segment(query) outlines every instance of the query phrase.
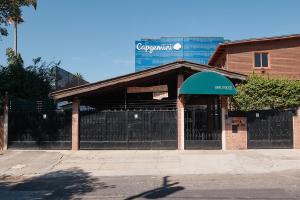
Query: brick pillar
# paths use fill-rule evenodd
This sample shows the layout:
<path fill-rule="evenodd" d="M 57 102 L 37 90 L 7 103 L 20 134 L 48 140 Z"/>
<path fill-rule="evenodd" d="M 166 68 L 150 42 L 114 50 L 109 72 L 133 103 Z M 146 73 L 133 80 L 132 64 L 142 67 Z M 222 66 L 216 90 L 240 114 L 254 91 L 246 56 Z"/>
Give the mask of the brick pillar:
<path fill-rule="evenodd" d="M 247 118 L 245 117 L 231 117 L 226 120 L 226 149 L 229 150 L 242 150 L 247 149 Z M 233 125 L 236 129 L 234 130 L 232 129 Z"/>
<path fill-rule="evenodd" d="M 184 78 L 182 74 L 179 74 L 177 78 L 177 113 L 177 117 L 178 135 L 178 149 L 180 150 L 184 150 L 184 101 L 182 96 L 179 96 L 179 91 L 182 84 L 184 80 Z"/>
<path fill-rule="evenodd" d="M 300 108 L 297 109 L 299 110 L 297 110 L 295 115 L 293 117 L 293 148 L 296 149 L 300 149 Z"/>
<path fill-rule="evenodd" d="M 247 149 L 247 118 L 245 117 L 228 117 L 228 97 L 222 96 L 221 98 L 222 118 L 222 149 L 225 150 L 234 150 Z M 233 126 L 237 127 L 237 132 L 235 132 L 232 128 Z"/>
<path fill-rule="evenodd" d="M 228 97 L 224 96 L 221 96 L 221 113 L 222 135 L 222 150 L 226 150 L 226 120 L 228 119 L 226 119 L 228 115 Z"/>
<path fill-rule="evenodd" d="M 79 139 L 80 141 L 79 134 L 79 118 L 80 104 L 80 100 L 76 98 L 75 98 L 72 103 L 72 150 L 75 151 L 79 150 Z"/>

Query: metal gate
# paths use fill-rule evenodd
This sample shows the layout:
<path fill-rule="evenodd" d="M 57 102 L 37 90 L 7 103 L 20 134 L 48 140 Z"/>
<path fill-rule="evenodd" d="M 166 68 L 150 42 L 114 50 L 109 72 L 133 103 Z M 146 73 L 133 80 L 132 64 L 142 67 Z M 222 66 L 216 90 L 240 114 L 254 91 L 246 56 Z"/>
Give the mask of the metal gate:
<path fill-rule="evenodd" d="M 71 149 L 71 111 L 56 110 L 44 111 L 17 111 L 13 110 L 9 111 L 8 118 L 8 148 L 17 149 Z"/>
<path fill-rule="evenodd" d="M 247 113 L 248 127 L 248 149 L 267 148 L 293 148 L 293 124 L 292 120 L 293 116 L 293 112 L 290 110 L 285 110 L 281 111 L 275 110 L 269 110 L 265 111 L 256 111 Z"/>
<path fill-rule="evenodd" d="M 177 149 L 177 110 L 103 110 L 101 111 L 95 110 L 80 111 L 80 148 L 83 149 Z"/>
<path fill-rule="evenodd" d="M 221 149 L 222 147 L 221 126 L 221 122 L 220 113 L 218 108 L 210 110 L 212 112 L 208 112 L 207 106 L 202 105 L 200 106 L 194 106 L 186 107 L 185 110 L 185 149 Z"/>

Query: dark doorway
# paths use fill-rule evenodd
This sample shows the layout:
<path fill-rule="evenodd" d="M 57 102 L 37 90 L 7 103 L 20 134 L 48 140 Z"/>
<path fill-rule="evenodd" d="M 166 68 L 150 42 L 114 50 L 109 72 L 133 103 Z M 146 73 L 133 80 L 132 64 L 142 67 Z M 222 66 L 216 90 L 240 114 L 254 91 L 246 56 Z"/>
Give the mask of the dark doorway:
<path fill-rule="evenodd" d="M 200 105 L 195 105 L 195 103 L 192 105 L 186 105 L 185 108 L 185 149 L 222 149 L 222 138 L 221 134 L 222 132 L 221 123 L 221 119 L 220 102 L 217 96 L 213 97 L 211 96 L 205 97 L 205 96 L 200 100 L 194 100 L 194 102 L 199 102 Z M 188 102 L 193 102 L 192 100 Z"/>

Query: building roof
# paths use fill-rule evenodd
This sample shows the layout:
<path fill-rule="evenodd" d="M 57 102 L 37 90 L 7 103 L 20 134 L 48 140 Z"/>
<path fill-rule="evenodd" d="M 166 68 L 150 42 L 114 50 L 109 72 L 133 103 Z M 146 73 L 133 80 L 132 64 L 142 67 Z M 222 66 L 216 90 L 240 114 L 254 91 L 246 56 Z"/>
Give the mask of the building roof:
<path fill-rule="evenodd" d="M 187 61 L 181 60 L 177 61 L 163 65 L 149 69 L 121 76 L 116 77 L 109 79 L 74 87 L 60 90 L 50 93 L 50 97 L 51 96 L 56 100 L 70 99 L 82 94 L 100 90 L 111 86 L 121 84 L 130 81 L 136 80 L 166 72 L 168 72 L 182 68 L 184 68 L 196 71 L 210 71 L 218 73 L 232 79 L 244 80 L 248 77 L 246 75 L 217 68 L 206 65 L 194 63 Z"/>
<path fill-rule="evenodd" d="M 231 41 L 225 42 L 221 44 L 218 45 L 215 51 L 210 58 L 208 63 L 209 65 L 213 65 L 216 60 L 225 50 L 227 46 L 233 45 L 250 43 L 259 42 L 271 41 L 288 39 L 295 38 L 300 38 L 300 34 L 289 34 L 291 35 L 286 35 L 270 37 L 254 38 L 247 39 L 241 40 Z"/>
<path fill-rule="evenodd" d="M 159 40 L 169 38 L 204 38 L 202 39 L 206 38 L 204 39 L 215 38 L 224 39 L 223 37 L 219 36 L 160 36 L 162 37 L 154 38 L 146 38 L 148 37 L 144 38 L 141 38 L 141 40 Z"/>

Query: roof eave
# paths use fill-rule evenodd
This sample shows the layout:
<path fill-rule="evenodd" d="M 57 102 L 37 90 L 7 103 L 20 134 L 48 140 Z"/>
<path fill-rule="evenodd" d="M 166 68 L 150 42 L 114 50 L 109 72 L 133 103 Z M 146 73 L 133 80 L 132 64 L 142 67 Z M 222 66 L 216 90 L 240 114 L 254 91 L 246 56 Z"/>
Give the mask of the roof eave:
<path fill-rule="evenodd" d="M 219 44 L 214 52 L 209 59 L 208 64 L 209 65 L 214 66 L 215 61 L 219 53 L 221 54 L 221 52 L 223 52 L 226 47 L 226 45 L 224 44 Z"/>
<path fill-rule="evenodd" d="M 125 82 L 131 81 L 150 76 L 155 75 L 158 73 L 168 72 L 169 71 L 178 69 L 183 67 L 191 69 L 197 71 L 213 71 L 219 73 L 232 79 L 244 80 L 248 77 L 246 75 L 228 71 L 222 69 L 211 67 L 212 66 L 198 64 L 186 61 L 177 61 L 172 63 L 171 63 L 147 70 L 139 72 L 121 76 L 93 83 L 61 90 L 50 93 L 54 100 L 63 100 L 70 99 L 76 96 L 91 92 L 96 91 L 102 88 L 108 87 L 115 84 L 121 84 Z"/>
<path fill-rule="evenodd" d="M 289 35 L 286 35 L 270 37 L 257 38 L 251 39 L 238 40 L 234 41 L 226 42 L 222 44 L 218 45 L 218 46 L 210 58 L 208 62 L 209 65 L 214 65 L 216 60 L 218 56 L 217 54 L 224 50 L 228 45 L 229 46 L 234 45 L 251 43 L 256 42 L 264 42 L 278 40 L 283 40 L 287 39 L 300 38 L 300 34 L 293 34 Z M 224 49 L 220 49 L 223 48 L 225 48 Z"/>

